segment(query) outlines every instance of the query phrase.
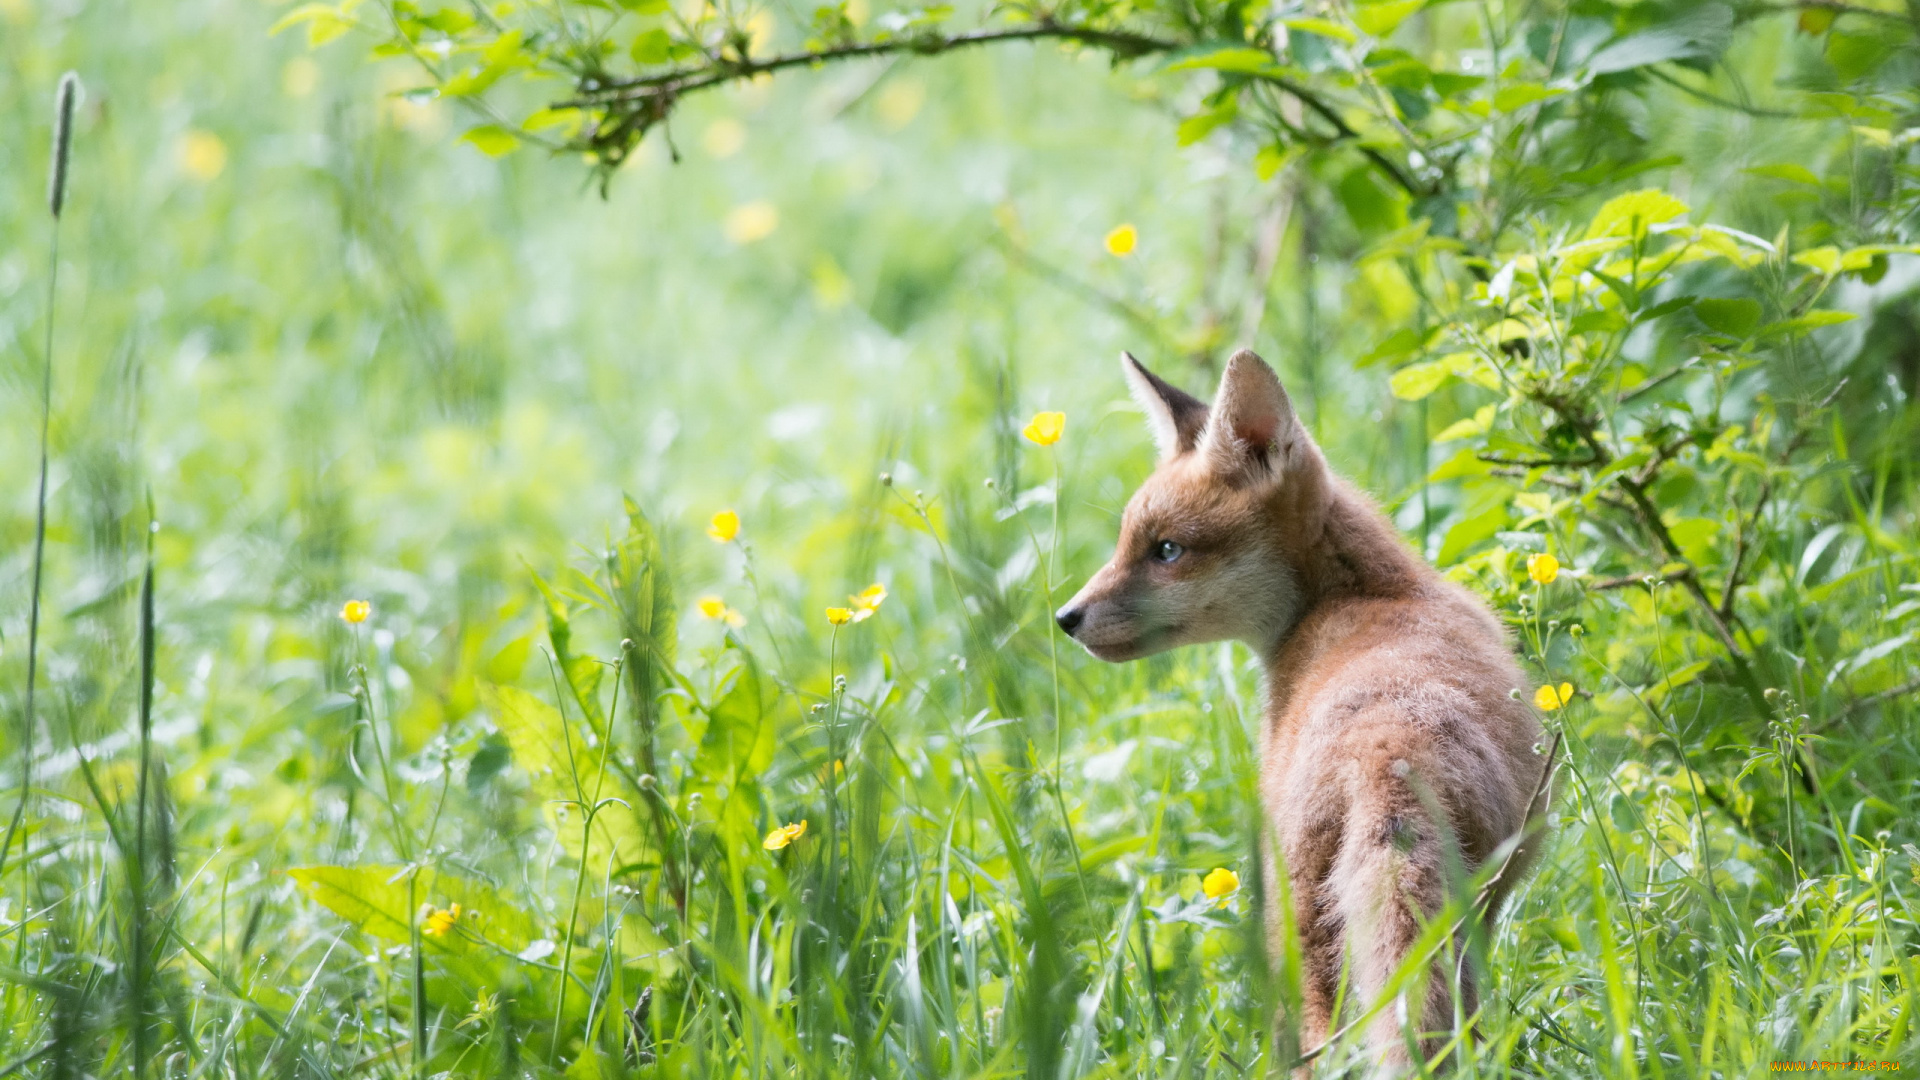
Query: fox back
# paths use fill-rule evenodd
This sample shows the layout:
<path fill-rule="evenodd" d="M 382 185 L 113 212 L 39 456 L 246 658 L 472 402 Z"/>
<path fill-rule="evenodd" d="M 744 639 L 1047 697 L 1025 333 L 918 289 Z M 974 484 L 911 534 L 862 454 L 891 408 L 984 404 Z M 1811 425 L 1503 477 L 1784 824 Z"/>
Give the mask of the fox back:
<path fill-rule="evenodd" d="M 1410 550 L 1372 503 L 1329 469 L 1269 365 L 1245 350 L 1230 359 L 1211 407 L 1158 378 L 1128 355 L 1124 373 L 1160 448 L 1160 464 L 1127 504 L 1114 556 L 1056 616 L 1059 626 L 1099 659 L 1123 662 L 1187 643 L 1243 640 L 1262 657 L 1268 675 L 1260 771 L 1268 857 L 1263 862 L 1270 943 L 1282 948 L 1279 897 L 1289 896 L 1305 967 L 1301 1045 L 1321 1046 L 1342 1018 L 1332 1014 L 1346 971 L 1347 1000 L 1374 1017 L 1365 1030 L 1372 1058 L 1384 1073 L 1406 1068 L 1411 1044 L 1430 1051 L 1445 1042 L 1457 995 L 1467 1017 L 1475 1010 L 1474 973 L 1459 957 L 1474 918 L 1489 919 L 1533 858 L 1540 836 L 1526 827 L 1544 806 L 1549 762 L 1504 630 L 1482 601 L 1447 581 Z M 1412 956 L 1416 941 L 1452 898 L 1468 913 L 1434 955 Z M 1381 1000 L 1403 965 L 1419 966 L 1404 1012 Z M 1475 896 L 1461 896 L 1467 877 L 1484 870 Z"/>

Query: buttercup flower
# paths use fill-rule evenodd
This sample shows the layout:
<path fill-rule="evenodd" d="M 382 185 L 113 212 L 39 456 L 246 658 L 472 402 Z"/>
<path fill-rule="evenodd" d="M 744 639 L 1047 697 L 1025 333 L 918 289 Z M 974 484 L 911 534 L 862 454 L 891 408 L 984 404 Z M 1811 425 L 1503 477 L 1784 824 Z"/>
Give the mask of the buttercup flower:
<path fill-rule="evenodd" d="M 729 607 L 721 597 L 710 595 L 699 598 L 697 607 L 701 615 L 705 618 L 723 622 L 730 627 L 738 628 L 746 624 L 744 616 Z"/>
<path fill-rule="evenodd" d="M 830 624 L 837 626 L 844 625 L 854 620 L 855 610 L 845 607 L 827 607 L 826 616 Z"/>
<path fill-rule="evenodd" d="M 763 842 L 763 849 L 771 851 L 784 849 L 807 832 L 807 820 L 803 819 L 801 821 L 778 827 L 769 832 Z"/>
<path fill-rule="evenodd" d="M 447 909 L 433 909 L 429 911 L 422 927 L 422 933 L 432 936 L 443 936 L 456 925 L 461 916 L 461 905 L 454 903 Z"/>
<path fill-rule="evenodd" d="M 1062 437 L 1066 420 L 1065 414 L 1061 412 L 1038 412 L 1021 433 L 1030 441 L 1043 447 L 1054 445 Z"/>
<path fill-rule="evenodd" d="M 1105 237 L 1104 246 L 1111 255 L 1124 258 L 1135 250 L 1138 240 L 1138 231 L 1134 225 L 1127 223 L 1113 228 Z"/>
<path fill-rule="evenodd" d="M 343 606 L 339 616 L 346 622 L 355 625 L 363 623 L 369 618 L 371 611 L 370 602 L 362 600 L 349 600 Z"/>
<path fill-rule="evenodd" d="M 1571 684 L 1562 682 L 1558 687 L 1543 684 L 1535 693 L 1534 702 L 1537 708 L 1549 712 L 1558 710 L 1571 701 L 1574 689 Z"/>
<path fill-rule="evenodd" d="M 1560 564 L 1556 557 L 1547 553 L 1540 553 L 1529 556 L 1527 560 L 1527 572 L 1532 581 L 1544 585 L 1553 583 L 1559 574 Z"/>
<path fill-rule="evenodd" d="M 712 517 L 707 531 L 709 536 L 719 543 L 730 543 L 737 537 L 740 526 L 740 519 L 735 511 L 729 509 L 717 512 Z"/>
<path fill-rule="evenodd" d="M 1217 902 L 1222 902 L 1236 892 L 1239 887 L 1239 878 L 1234 872 L 1225 868 L 1215 868 L 1206 875 L 1202 882 L 1203 892 L 1208 898 Z"/>
<path fill-rule="evenodd" d="M 851 614 L 850 621 L 855 622 L 862 621 L 874 614 L 887 595 L 884 585 L 877 583 L 850 597 Z"/>

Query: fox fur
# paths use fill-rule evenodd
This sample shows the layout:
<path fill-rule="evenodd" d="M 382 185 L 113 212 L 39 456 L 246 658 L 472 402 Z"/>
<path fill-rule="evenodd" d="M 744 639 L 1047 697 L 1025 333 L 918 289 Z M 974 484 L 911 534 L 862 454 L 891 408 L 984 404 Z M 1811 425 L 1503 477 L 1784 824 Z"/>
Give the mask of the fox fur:
<path fill-rule="evenodd" d="M 1266 666 L 1266 696 L 1260 777 L 1268 858 L 1263 859 L 1269 947 L 1280 950 L 1285 925 L 1278 898 L 1288 895 L 1304 964 L 1303 1004 L 1297 1019 L 1302 1047 L 1320 1047 L 1347 1017 L 1333 1015 L 1341 991 L 1356 1017 L 1373 1008 L 1462 877 L 1492 864 L 1498 873 L 1469 909 L 1488 920 L 1539 849 L 1538 830 L 1522 833 L 1543 806 L 1548 758 L 1505 632 L 1488 607 L 1418 558 L 1368 499 L 1330 469 L 1268 364 L 1244 349 L 1230 358 L 1211 408 L 1123 356 L 1124 373 L 1160 448 L 1161 462 L 1126 506 L 1114 556 L 1056 616 L 1061 627 L 1098 659 L 1121 662 L 1185 644 L 1239 639 L 1255 650 Z M 1382 1004 L 1363 1033 L 1370 1057 L 1381 1074 L 1406 1070 L 1414 1050 L 1433 1054 L 1454 1025 L 1456 989 L 1463 1017 L 1475 1012 L 1474 973 L 1442 947 L 1405 1002 Z M 1454 949 L 1465 947 L 1465 925 L 1454 934 Z"/>

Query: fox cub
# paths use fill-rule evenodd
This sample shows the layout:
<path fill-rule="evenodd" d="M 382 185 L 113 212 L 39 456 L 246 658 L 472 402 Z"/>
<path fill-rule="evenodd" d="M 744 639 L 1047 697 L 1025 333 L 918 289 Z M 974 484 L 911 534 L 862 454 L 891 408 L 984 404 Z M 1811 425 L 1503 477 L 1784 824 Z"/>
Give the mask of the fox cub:
<path fill-rule="evenodd" d="M 1368 499 L 1331 471 L 1270 366 L 1243 350 L 1230 359 L 1211 408 L 1123 356 L 1125 375 L 1159 446 L 1162 460 L 1125 508 L 1115 555 L 1056 616 L 1059 627 L 1102 661 L 1126 661 L 1185 644 L 1239 639 L 1262 657 L 1268 675 L 1260 777 L 1268 848 L 1282 859 L 1305 968 L 1301 1045 L 1317 1048 L 1343 1019 L 1332 1014 L 1345 977 L 1345 1000 L 1374 1015 L 1364 1034 L 1372 1060 L 1390 1072 L 1407 1066 L 1414 1042 L 1431 1054 L 1452 1028 L 1456 987 L 1464 1016 L 1476 1008 L 1471 970 L 1434 952 L 1417 998 L 1373 1009 L 1460 877 L 1493 863 L 1496 875 L 1472 909 L 1488 919 L 1534 856 L 1539 834 L 1519 835 L 1544 804 L 1547 757 L 1540 751 L 1541 726 L 1518 690 L 1525 685 L 1499 622 L 1478 598 L 1445 580 L 1407 547 Z M 1282 931 L 1274 858 L 1264 858 L 1269 941 L 1277 949 Z"/>

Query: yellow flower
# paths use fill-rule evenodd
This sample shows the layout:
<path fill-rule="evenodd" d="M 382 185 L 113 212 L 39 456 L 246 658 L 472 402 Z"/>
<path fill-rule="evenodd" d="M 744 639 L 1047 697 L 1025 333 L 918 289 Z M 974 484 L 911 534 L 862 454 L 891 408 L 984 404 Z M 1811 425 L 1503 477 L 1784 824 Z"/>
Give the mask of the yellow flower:
<path fill-rule="evenodd" d="M 1527 560 L 1527 572 L 1532 581 L 1542 585 L 1554 583 L 1559 573 L 1560 564 L 1556 557 L 1547 553 L 1540 553 L 1529 556 Z"/>
<path fill-rule="evenodd" d="M 1063 412 L 1043 412 L 1037 413 L 1021 433 L 1032 442 L 1043 447 L 1054 445 L 1063 435 L 1066 418 Z"/>
<path fill-rule="evenodd" d="M 766 238 L 776 231 L 779 223 L 779 214 L 774 205 L 764 200 L 742 204 L 728 213 L 723 223 L 723 231 L 728 240 L 737 245 L 747 245 Z"/>
<path fill-rule="evenodd" d="M 371 611 L 370 603 L 363 600 L 349 600 L 344 604 L 339 616 L 349 624 L 362 624 L 369 618 Z"/>
<path fill-rule="evenodd" d="M 1127 257 L 1135 250 L 1138 240 L 1138 231 L 1135 226 L 1129 223 L 1124 223 L 1111 230 L 1104 239 L 1104 246 L 1109 253 L 1116 257 Z"/>
<path fill-rule="evenodd" d="M 770 851 L 784 849 L 807 832 L 807 820 L 803 819 L 801 821 L 776 828 L 768 833 L 763 842 L 763 848 Z"/>
<path fill-rule="evenodd" d="M 712 516 L 707 532 L 716 542 L 725 543 L 733 541 L 739 533 L 740 519 L 735 511 L 729 509 L 717 512 Z"/>
<path fill-rule="evenodd" d="M 422 927 L 422 933 L 432 936 L 443 936 L 456 925 L 461 916 L 461 906 L 455 902 L 447 909 L 433 909 L 429 911 Z"/>
<path fill-rule="evenodd" d="M 1239 877 L 1232 871 L 1225 868 L 1216 868 L 1205 876 L 1202 882 L 1202 890 L 1209 899 L 1222 902 L 1236 892 L 1239 887 Z"/>
<path fill-rule="evenodd" d="M 855 613 L 853 609 L 842 607 L 827 607 L 826 616 L 831 625 L 840 626 L 854 621 Z"/>
<path fill-rule="evenodd" d="M 210 132 L 198 129 L 189 131 L 180 138 L 178 152 L 179 161 L 184 170 L 195 179 L 204 182 L 212 181 L 224 170 L 228 157 L 226 145 L 218 136 Z"/>
<path fill-rule="evenodd" d="M 850 597 L 851 614 L 850 621 L 856 623 L 864 620 L 874 614 L 888 594 L 884 586 L 877 583 L 859 593 Z M 833 618 L 830 611 L 829 618 Z"/>
<path fill-rule="evenodd" d="M 1557 688 L 1551 685 L 1543 685 L 1535 692 L 1534 703 L 1540 710 L 1551 712 L 1561 708 L 1571 701 L 1574 689 L 1571 684 L 1562 682 Z"/>
<path fill-rule="evenodd" d="M 744 626 L 746 620 L 743 615 L 728 606 L 721 597 L 709 595 L 700 598 L 697 602 L 697 607 L 701 615 L 705 618 L 723 622 L 728 626 L 736 628 Z"/>

